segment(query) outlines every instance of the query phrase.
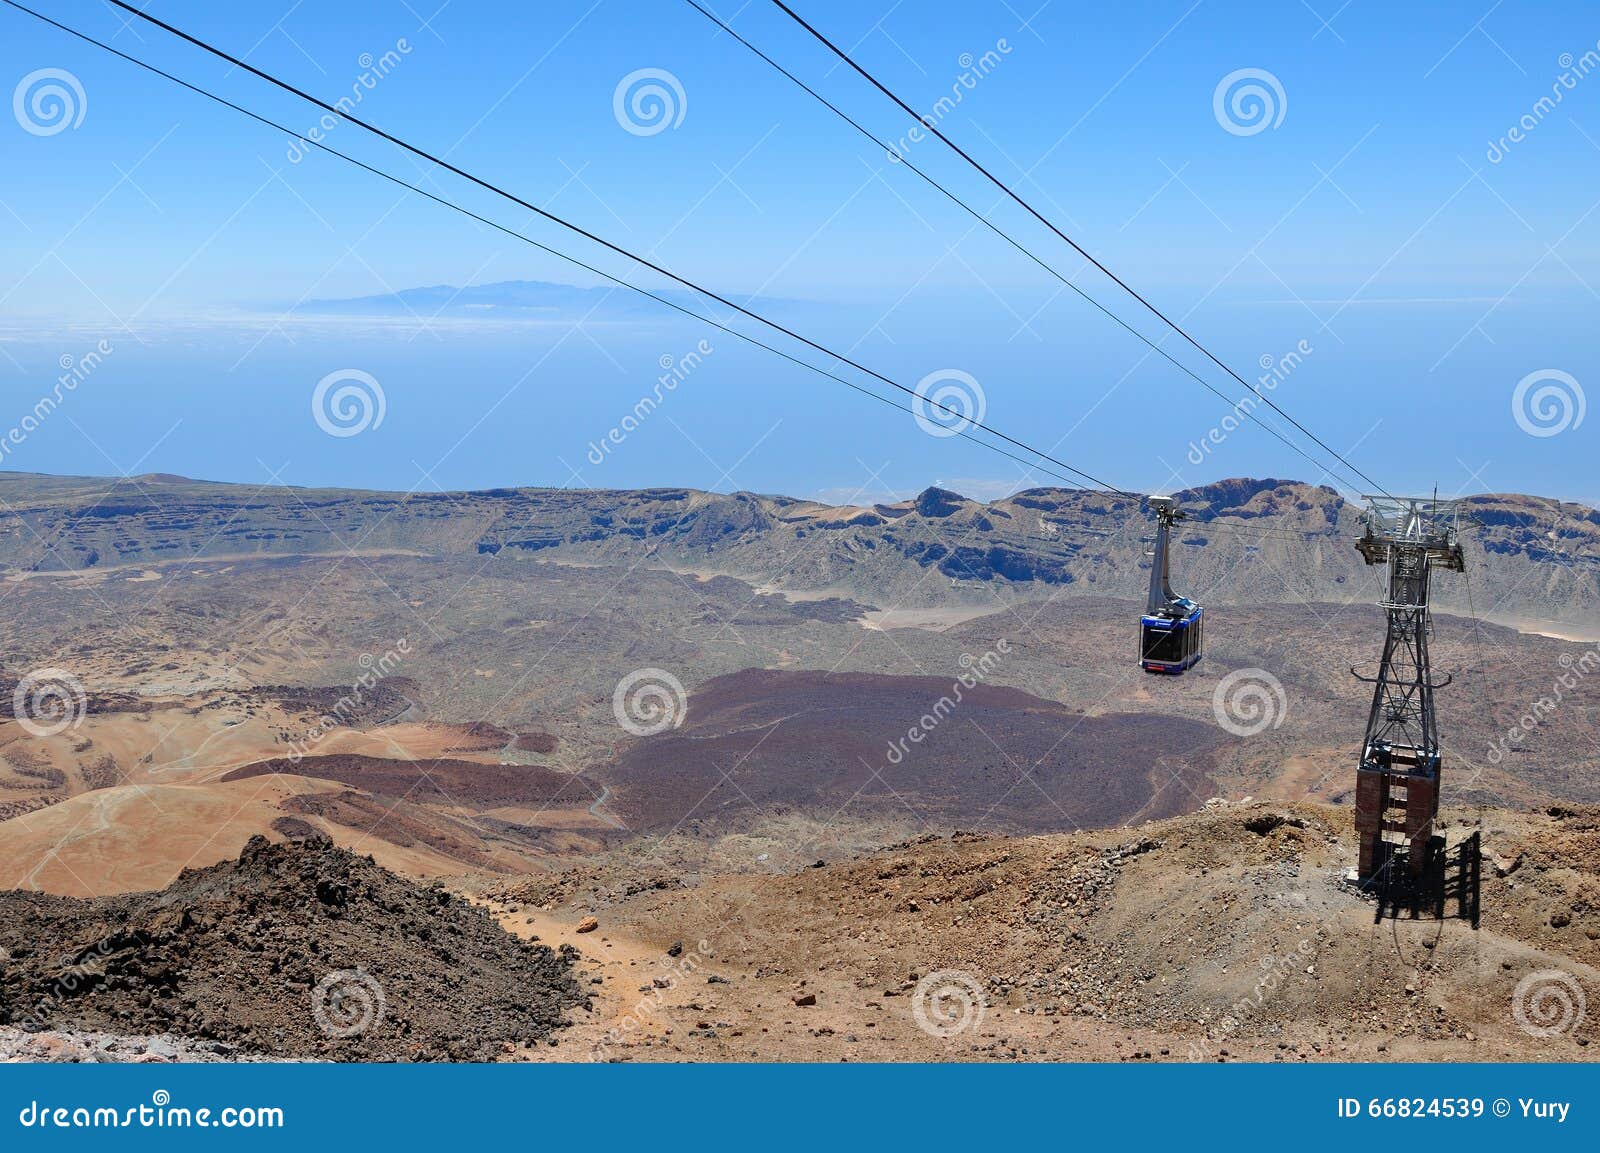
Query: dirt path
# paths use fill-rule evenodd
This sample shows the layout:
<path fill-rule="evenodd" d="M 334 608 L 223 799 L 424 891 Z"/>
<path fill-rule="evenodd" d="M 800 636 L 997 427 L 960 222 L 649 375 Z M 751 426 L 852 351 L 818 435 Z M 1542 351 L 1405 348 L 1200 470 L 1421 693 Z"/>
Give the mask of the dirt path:
<path fill-rule="evenodd" d="M 547 911 L 489 902 L 487 906 L 507 933 L 557 949 L 568 943 L 579 951 L 578 976 L 581 987 L 593 997 L 593 1010 L 572 1013 L 574 1024 L 556 1038 L 556 1046 L 527 1050 L 527 1059 L 563 1061 L 607 1061 L 620 1042 L 627 1041 L 629 1048 L 642 1042 L 661 1044 L 674 1034 L 672 1018 L 692 1005 L 697 991 L 705 987 L 705 962 L 691 946 L 676 957 L 670 956 L 671 942 L 665 947 L 603 927 L 580 933 L 577 929 L 587 915 L 574 910 Z"/>
<path fill-rule="evenodd" d="M 130 570 L 142 570 L 136 580 L 141 583 L 159 578 L 159 570 L 214 564 L 232 564 L 293 559 L 341 558 L 426 557 L 434 555 L 420 550 L 369 548 L 363 549 L 304 552 L 223 554 L 194 556 L 171 560 L 152 559 L 115 565 L 97 565 L 91 568 L 52 570 L 28 570 L 7 574 L 3 579 L 9 583 L 59 578 L 87 581 Z"/>
<path fill-rule="evenodd" d="M 622 820 L 609 813 L 603 813 L 599 810 L 611 797 L 612 791 L 609 785 L 603 785 L 601 794 L 587 809 L 589 814 L 599 820 L 615 828 L 626 830 L 627 826 Z"/>
<path fill-rule="evenodd" d="M 977 606 L 876 610 L 867 613 L 857 622 L 864 628 L 876 631 L 885 631 L 898 628 L 911 628 L 942 632 L 956 626 L 978 618 L 1006 611 L 1004 607 L 988 604 Z"/>

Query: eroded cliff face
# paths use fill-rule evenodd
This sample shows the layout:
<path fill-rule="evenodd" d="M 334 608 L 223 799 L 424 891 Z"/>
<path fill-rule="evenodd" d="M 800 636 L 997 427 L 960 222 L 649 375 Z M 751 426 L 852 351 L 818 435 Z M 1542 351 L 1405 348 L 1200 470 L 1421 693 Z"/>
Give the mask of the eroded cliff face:
<path fill-rule="evenodd" d="M 674 567 L 757 578 L 791 590 L 835 589 L 877 603 L 942 604 L 998 595 L 1007 600 L 1054 594 L 1139 595 L 1146 580 L 1148 519 L 1137 499 L 1081 490 L 1038 488 L 985 504 L 938 487 L 893 505 L 835 506 L 780 496 L 711 493 L 688 489 L 596 490 L 499 489 L 479 492 L 398 494 L 348 490 L 266 489 L 155 477 L 111 481 L 14 475 L 0 479 L 0 492 L 13 514 L 0 525 L 0 565 L 15 572 L 75 570 L 209 557 L 343 552 L 348 549 L 629 563 L 643 559 Z M 1191 516 L 1176 540 L 1176 581 L 1218 603 L 1346 600 L 1370 576 L 1351 543 L 1360 531 L 1360 510 L 1327 487 L 1274 478 L 1232 478 L 1175 493 Z M 1462 531 L 1479 609 L 1499 616 L 1577 624 L 1600 621 L 1600 512 L 1585 506 L 1532 496 L 1493 494 L 1465 498 Z M 1439 581 L 1434 595 L 1439 608 L 1468 609 L 1467 581 Z"/>

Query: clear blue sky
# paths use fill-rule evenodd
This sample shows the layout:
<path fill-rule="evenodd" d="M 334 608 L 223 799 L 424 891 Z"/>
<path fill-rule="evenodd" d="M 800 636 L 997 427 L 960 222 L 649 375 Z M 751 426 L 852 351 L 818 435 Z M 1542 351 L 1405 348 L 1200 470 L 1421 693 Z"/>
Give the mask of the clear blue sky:
<path fill-rule="evenodd" d="M 968 55 L 996 59 L 940 126 L 1249 378 L 1303 342 L 1311 349 L 1273 398 L 1390 489 L 1530 491 L 1595 502 L 1598 413 L 1553 435 L 1531 436 L 1512 413 L 1519 381 L 1551 371 L 1522 391 L 1600 400 L 1600 65 L 1600 10 L 1584 3 L 1077 3 L 800 0 L 798 7 L 922 111 L 953 90 Z M 218 479 L 425 489 L 523 484 L 690 485 L 843 497 L 909 492 L 937 480 L 984 497 L 1045 479 L 671 313 L 614 309 L 485 322 L 459 307 L 383 318 L 307 316 L 304 302 L 522 279 L 592 286 L 596 279 L 323 155 L 291 163 L 288 140 L 9 9 L 0 9 L 0 91 L 23 110 L 0 121 L 0 437 L 101 340 L 112 350 L 42 423 L 6 449 L 0 468 L 63 473 L 170 472 Z M 1155 357 L 677 0 L 553 0 L 538 5 L 397 0 L 351 5 L 151 0 L 149 10 L 331 100 L 358 87 L 365 54 L 394 61 L 363 96 L 359 114 L 603 235 L 740 299 L 754 293 L 785 320 L 907 384 L 955 368 L 980 382 L 989 422 L 1125 488 L 1169 488 L 1231 475 L 1324 476 L 1251 425 L 1189 460 L 1229 407 Z M 314 110 L 98 3 L 36 0 L 51 15 L 303 131 L 316 125 Z M 911 123 L 765 1 L 714 0 L 738 29 L 884 137 L 901 137 Z M 341 124 L 326 140 L 614 272 L 626 262 Z M 1065 273 L 1083 262 L 932 140 L 908 155 Z M 328 436 L 310 409 L 317 382 L 343 368 L 367 372 L 383 391 L 383 420 L 354 436 Z M 681 121 L 652 135 L 626 131 L 613 110 L 619 81 L 641 68 L 669 72 L 682 91 Z M 1255 133 L 1215 111 L 1219 81 L 1242 68 L 1271 74 L 1274 123 Z M 714 351 L 620 443 L 593 452 L 661 373 L 704 339 Z M 21 83 L 41 68 L 67 71 L 83 93 L 67 127 L 36 123 Z M 1160 327 L 1095 274 L 1081 286 L 1153 335 Z M 1172 351 L 1233 398 L 1243 391 L 1193 353 Z"/>

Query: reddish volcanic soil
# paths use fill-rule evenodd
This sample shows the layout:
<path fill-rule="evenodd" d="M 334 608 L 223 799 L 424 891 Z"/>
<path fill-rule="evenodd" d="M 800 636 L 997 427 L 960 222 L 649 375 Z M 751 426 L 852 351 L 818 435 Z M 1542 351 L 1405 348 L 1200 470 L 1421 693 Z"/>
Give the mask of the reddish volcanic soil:
<path fill-rule="evenodd" d="M 221 778 L 225 782 L 272 774 L 291 774 L 335 781 L 376 794 L 406 798 L 414 802 L 484 806 L 537 803 L 552 806 L 589 802 L 593 795 L 574 776 L 533 766 L 485 763 L 452 759 L 399 760 L 352 754 L 303 757 L 298 763 L 283 758 L 259 762 L 236 769 Z"/>
<path fill-rule="evenodd" d="M 710 680 L 695 692 L 682 728 L 642 740 L 600 771 L 618 792 L 613 805 L 636 831 L 669 828 L 684 822 L 720 822 L 786 807 L 835 811 L 849 803 L 852 813 L 886 810 L 943 825 L 996 831 L 1037 832 L 1108 826 L 1195 810 L 1211 793 L 1212 755 L 1229 741 L 1216 727 L 1180 718 L 1126 714 L 1090 715 L 1016 689 L 979 684 L 955 701 L 950 679 L 750 670 Z"/>

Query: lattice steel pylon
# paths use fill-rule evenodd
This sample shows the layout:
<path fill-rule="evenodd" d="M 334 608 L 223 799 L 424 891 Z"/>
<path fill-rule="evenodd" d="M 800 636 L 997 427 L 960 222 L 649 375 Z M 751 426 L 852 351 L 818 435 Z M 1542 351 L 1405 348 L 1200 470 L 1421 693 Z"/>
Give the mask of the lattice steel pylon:
<path fill-rule="evenodd" d="M 1381 605 L 1387 612 L 1387 634 L 1377 677 L 1357 677 L 1375 685 L 1357 773 L 1356 826 L 1360 842 L 1358 872 L 1363 883 L 1391 879 L 1391 865 L 1403 854 L 1414 879 L 1424 872 L 1434 849 L 1441 761 L 1433 692 L 1450 681 L 1433 682 L 1429 661 L 1429 593 L 1432 570 L 1464 571 L 1464 557 L 1457 535 L 1458 509 L 1456 501 L 1368 496 L 1365 534 L 1356 543 L 1367 564 L 1388 566 L 1388 595 Z"/>

